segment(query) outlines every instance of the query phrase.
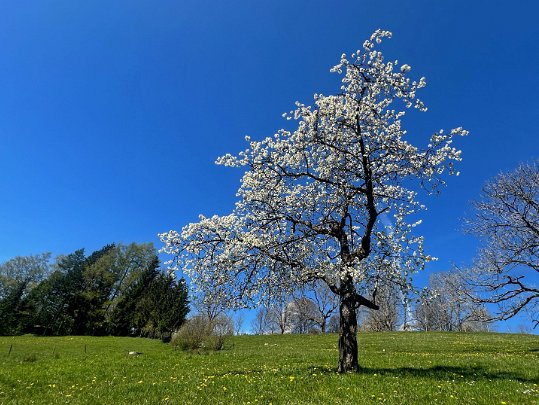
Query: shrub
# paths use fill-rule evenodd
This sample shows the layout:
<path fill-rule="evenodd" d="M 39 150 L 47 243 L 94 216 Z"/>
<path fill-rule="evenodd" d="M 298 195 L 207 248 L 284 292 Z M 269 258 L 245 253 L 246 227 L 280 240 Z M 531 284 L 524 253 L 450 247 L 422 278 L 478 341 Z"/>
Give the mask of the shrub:
<path fill-rule="evenodd" d="M 171 340 L 171 344 L 183 350 L 189 350 L 193 351 L 202 350 L 222 350 L 228 337 L 232 334 L 232 329 L 227 326 L 232 323 L 226 321 L 227 317 L 219 317 L 212 322 L 202 315 L 197 315 L 184 323 L 173 335 Z"/>

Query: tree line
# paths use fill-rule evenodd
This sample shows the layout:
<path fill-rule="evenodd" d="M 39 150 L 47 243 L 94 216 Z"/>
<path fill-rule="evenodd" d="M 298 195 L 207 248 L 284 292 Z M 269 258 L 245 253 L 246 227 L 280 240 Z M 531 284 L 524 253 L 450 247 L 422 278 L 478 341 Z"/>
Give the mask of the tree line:
<path fill-rule="evenodd" d="M 413 295 L 405 295 L 400 287 L 395 284 L 382 283 L 376 287 L 376 302 L 379 308 L 375 311 L 363 307 L 358 313 L 358 328 L 363 331 L 379 332 L 403 330 L 414 331 L 447 331 L 468 332 L 491 331 L 493 316 L 483 303 L 477 301 L 472 294 L 472 289 L 462 273 L 456 270 L 434 273 L 430 276 L 428 285 Z M 288 295 L 277 297 L 259 308 L 251 324 L 251 331 L 256 334 L 315 333 L 339 333 L 338 298 L 318 282 L 310 283 Z"/>
<path fill-rule="evenodd" d="M 189 310 L 187 285 L 184 279 L 177 280 L 170 274 L 161 269 L 155 248 L 152 243 L 142 244 L 133 243 L 128 245 L 110 244 L 88 255 L 81 249 L 67 255 L 58 256 L 51 265 L 51 253 L 14 258 L 0 265 L 0 335 L 31 333 L 42 335 L 93 335 L 142 336 L 168 340 L 173 332 L 183 323 Z"/>

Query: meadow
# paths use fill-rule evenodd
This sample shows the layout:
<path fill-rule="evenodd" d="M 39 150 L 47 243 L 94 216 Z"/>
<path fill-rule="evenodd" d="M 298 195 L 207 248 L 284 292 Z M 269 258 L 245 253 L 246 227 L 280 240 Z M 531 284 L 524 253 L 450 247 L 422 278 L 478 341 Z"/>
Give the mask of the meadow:
<path fill-rule="evenodd" d="M 539 336 L 484 333 L 478 334 L 448 333 L 396 332 L 392 333 L 361 333 L 359 337 L 361 373 L 341 375 L 335 372 L 338 354 L 336 335 L 296 335 L 240 336 L 231 338 L 226 349 L 220 352 L 190 353 L 183 352 L 159 341 L 139 338 L 100 337 L 41 337 L 25 336 L 0 338 L 0 404 L 37 404 L 60 403 L 87 404 L 339 404 L 389 403 L 394 404 L 539 404 Z M 140 355 L 129 355 L 128 351 L 137 351 Z"/>

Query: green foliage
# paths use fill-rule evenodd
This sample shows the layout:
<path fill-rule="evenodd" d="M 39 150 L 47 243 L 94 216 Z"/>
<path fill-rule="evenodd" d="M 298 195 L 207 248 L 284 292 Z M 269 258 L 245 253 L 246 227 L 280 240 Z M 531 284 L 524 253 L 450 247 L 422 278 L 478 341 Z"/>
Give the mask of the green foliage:
<path fill-rule="evenodd" d="M 0 264 L 0 301 L 9 295 L 13 288 L 17 288 L 22 282 L 26 282 L 26 288 L 31 288 L 36 284 L 43 280 L 48 274 L 50 270 L 49 262 L 51 253 L 45 253 L 41 254 L 28 256 L 19 256 Z"/>
<path fill-rule="evenodd" d="M 68 255 L 58 257 L 49 273 L 47 264 L 50 254 L 14 259 L 0 266 L 0 281 L 3 289 L 0 295 L 0 335 L 9 335 L 23 333 L 33 333 L 41 335 L 101 335 L 106 334 L 147 336 L 168 339 L 173 331 L 183 322 L 188 311 L 187 290 L 183 279 L 177 282 L 160 272 L 155 249 L 152 244 L 134 244 L 126 245 L 107 245 L 86 257 L 82 248 Z"/>
<path fill-rule="evenodd" d="M 383 402 L 394 404 L 502 404 L 533 404 L 539 402 L 539 336 L 486 333 L 430 333 L 395 332 L 391 333 L 363 333 L 358 336 L 363 369 L 358 373 L 336 374 L 337 336 L 333 334 L 236 336 L 230 338 L 233 345 L 230 349 L 198 355 L 178 350 L 156 340 L 136 338 L 101 337 L 53 337 L 39 338 L 28 336 L 0 338 L 0 403 L 9 404 L 45 403 L 102 404 L 148 403 L 193 404 L 233 403 L 286 404 L 371 404 Z M 143 353 L 137 356 L 127 356 L 128 351 Z M 8 356 L 10 344 L 14 348 Z"/>
<path fill-rule="evenodd" d="M 133 320 L 136 329 L 141 331 L 141 335 L 149 337 L 159 338 L 165 341 L 169 341 L 173 332 L 183 324 L 186 316 L 189 311 L 188 302 L 188 293 L 187 286 L 184 279 L 176 280 L 167 274 L 159 273 L 151 282 L 141 298 L 137 303 Z"/>
<path fill-rule="evenodd" d="M 0 335 L 7 335 L 20 333 L 24 329 L 24 324 L 28 321 L 29 315 L 25 307 L 25 299 L 28 294 L 38 283 L 44 279 L 49 272 L 49 265 L 50 253 L 42 254 L 24 257 L 20 256 L 14 258 L 4 263 L 0 264 Z"/>
<path fill-rule="evenodd" d="M 86 258 L 83 249 L 78 250 L 71 254 L 59 257 L 55 264 L 53 273 L 30 293 L 26 304 L 33 316 L 31 320 L 33 325 L 40 325 L 40 330 L 47 334 L 87 334 L 90 330 L 94 313 L 101 303 L 94 298 L 94 290 L 87 285 L 85 278 L 85 272 L 101 257 L 109 252 L 115 246 L 109 245 Z M 26 325 L 30 332 L 32 325 Z"/>
<path fill-rule="evenodd" d="M 112 334 L 124 336 L 134 334 L 135 330 L 135 325 L 134 320 L 137 314 L 137 304 L 158 274 L 157 268 L 159 264 L 156 256 L 151 264 L 140 274 L 139 279 L 130 283 L 130 285 L 124 288 L 122 293 L 116 300 L 116 304 L 114 305 L 108 321 L 109 325 L 109 330 Z"/>
<path fill-rule="evenodd" d="M 23 294 L 29 281 L 27 280 L 21 280 L 18 284 L 13 286 L 4 298 L 0 300 L 0 335 L 16 334 L 19 330 L 19 318 L 24 315 L 21 310 L 21 305 Z"/>

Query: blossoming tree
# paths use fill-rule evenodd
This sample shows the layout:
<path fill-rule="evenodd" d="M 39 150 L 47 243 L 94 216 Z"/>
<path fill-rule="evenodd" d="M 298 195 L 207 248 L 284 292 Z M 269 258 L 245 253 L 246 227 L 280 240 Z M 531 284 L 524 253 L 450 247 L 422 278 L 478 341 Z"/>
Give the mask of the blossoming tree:
<path fill-rule="evenodd" d="M 225 166 L 246 168 L 237 194 L 239 198 L 231 215 L 206 217 L 184 227 L 181 232 L 171 231 L 159 235 L 164 244 L 162 251 L 173 255 L 172 266 L 187 273 L 194 284 L 220 300 L 225 300 L 235 307 L 254 306 L 261 300 L 305 282 L 321 280 L 340 300 L 339 372 L 358 371 L 357 324 L 357 308 L 362 305 L 376 310 L 375 294 L 377 281 L 382 280 L 396 283 L 405 288 L 410 286 L 410 275 L 431 259 L 423 250 L 422 237 L 413 234 L 413 228 L 421 222 L 406 219 L 424 207 L 415 198 L 421 188 L 430 194 L 444 183 L 443 174 L 456 174 L 452 163 L 460 160 L 460 152 L 452 146 L 453 136 L 467 134 L 462 128 L 434 134 L 426 148 L 420 149 L 408 143 L 400 119 L 406 114 L 393 108 L 398 101 L 403 109 L 413 107 L 425 112 L 425 106 L 416 96 L 417 90 L 425 86 L 425 78 L 414 81 L 408 77 L 410 66 L 386 60 L 376 48 L 391 32 L 377 30 L 350 59 L 344 54 L 332 71 L 343 76 L 340 92 L 334 95 L 315 94 L 313 107 L 296 103 L 296 109 L 284 116 L 297 122 L 292 131 L 284 129 L 261 141 L 251 141 L 248 136 L 249 147 L 237 156 L 228 154 L 218 159 L 217 163 Z M 371 293 L 360 295 L 367 287 L 372 287 Z"/>

